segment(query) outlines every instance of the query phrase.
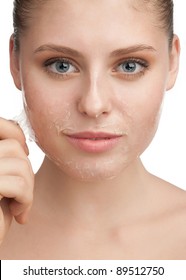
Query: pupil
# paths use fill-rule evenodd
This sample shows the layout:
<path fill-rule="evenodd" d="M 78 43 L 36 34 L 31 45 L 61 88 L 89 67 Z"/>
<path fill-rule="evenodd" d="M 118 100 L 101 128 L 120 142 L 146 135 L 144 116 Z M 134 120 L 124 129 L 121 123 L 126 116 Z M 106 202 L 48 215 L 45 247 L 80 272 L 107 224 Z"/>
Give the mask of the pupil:
<path fill-rule="evenodd" d="M 134 62 L 128 62 L 124 64 L 123 69 L 128 72 L 134 72 L 136 70 L 136 66 Z"/>
<path fill-rule="evenodd" d="M 70 66 L 69 67 L 69 63 L 65 62 L 61 62 L 57 63 L 57 70 L 60 72 L 64 73 L 68 71 Z"/>

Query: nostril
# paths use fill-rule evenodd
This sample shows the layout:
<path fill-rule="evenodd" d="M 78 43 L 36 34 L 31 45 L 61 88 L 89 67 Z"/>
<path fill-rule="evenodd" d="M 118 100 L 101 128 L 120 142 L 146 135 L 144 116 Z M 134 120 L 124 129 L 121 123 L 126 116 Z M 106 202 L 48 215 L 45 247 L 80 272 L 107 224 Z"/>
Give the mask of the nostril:
<path fill-rule="evenodd" d="M 79 112 L 84 116 L 97 119 L 98 118 L 101 116 L 108 114 L 111 110 L 111 108 L 110 99 L 105 97 L 105 96 L 100 95 L 98 99 L 98 96 L 94 96 L 93 94 L 84 94 L 78 102 L 77 107 Z"/>

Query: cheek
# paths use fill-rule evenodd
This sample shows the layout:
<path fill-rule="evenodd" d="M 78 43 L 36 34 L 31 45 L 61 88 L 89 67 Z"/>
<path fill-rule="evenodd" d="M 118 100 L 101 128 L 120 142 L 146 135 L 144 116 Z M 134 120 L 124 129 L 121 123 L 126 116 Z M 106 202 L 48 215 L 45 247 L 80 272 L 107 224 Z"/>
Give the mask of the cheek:
<path fill-rule="evenodd" d="M 36 83 L 31 83 L 25 79 L 25 83 L 23 89 L 23 95 L 25 111 L 26 111 L 32 127 L 35 133 L 37 143 L 41 146 L 45 145 L 49 137 L 57 135 L 59 130 L 61 126 L 65 125 L 69 120 L 71 116 L 70 104 L 72 104 L 71 100 L 67 100 L 56 94 L 54 95 L 55 90 L 52 91 L 49 87 L 45 87 L 44 84 L 40 85 L 34 81 Z"/>
<path fill-rule="evenodd" d="M 150 83 L 146 78 L 144 83 L 137 82 L 136 85 L 133 83 L 128 84 L 128 87 L 124 88 L 120 87 L 118 91 L 120 94 L 118 98 L 117 107 L 122 114 L 121 117 L 128 130 L 128 138 L 127 142 L 128 146 L 128 150 L 130 154 L 130 159 L 140 156 L 148 146 L 152 140 L 156 132 L 160 118 L 165 89 L 164 79 L 159 77 L 159 83 L 157 86 L 157 82 L 151 78 Z"/>
<path fill-rule="evenodd" d="M 33 126 L 34 130 L 39 133 L 41 128 L 51 129 L 54 126 L 58 127 L 65 123 L 67 123 L 71 117 L 72 105 L 74 102 L 72 99 L 74 95 L 74 87 L 62 87 L 60 82 L 51 82 L 51 79 L 46 78 L 45 74 L 38 73 L 38 77 L 33 71 L 30 73 L 26 73 L 24 72 L 23 82 L 24 82 L 22 86 L 23 90 L 23 94 L 24 104 L 27 111 L 29 115 L 30 120 Z M 59 120 L 62 120 L 62 124 L 61 123 Z"/>
<path fill-rule="evenodd" d="M 128 136 L 115 152 L 108 156 L 100 157 L 100 160 L 86 158 L 70 149 L 66 143 L 60 135 L 61 130 L 68 128 L 73 130 L 85 124 L 87 128 L 87 123 L 83 123 L 77 112 L 76 104 L 77 98 L 72 99 L 72 88 L 62 89 L 58 86 L 54 87 L 44 83 L 38 83 L 36 77 L 32 83 L 25 79 L 24 93 L 25 95 L 25 104 L 29 119 L 36 136 L 38 144 L 45 153 L 58 165 L 69 174 L 86 179 L 95 177 L 104 178 L 115 176 L 140 155 L 150 143 L 156 131 L 159 119 L 161 109 L 161 105 L 164 93 L 163 84 L 155 88 L 152 84 L 127 88 L 127 92 L 123 87 L 117 87 L 116 93 L 112 99 L 112 106 L 113 110 L 110 114 L 110 123 L 115 123 L 114 128 L 127 130 Z M 103 127 L 106 125 L 103 122 Z"/>
<path fill-rule="evenodd" d="M 132 111 L 131 114 L 132 116 L 131 121 L 130 132 L 131 134 L 130 143 L 134 150 L 136 146 L 136 149 L 138 154 L 140 155 L 148 146 L 152 140 L 157 130 L 162 109 L 163 98 L 164 94 L 162 89 L 160 90 L 158 94 L 158 91 L 154 93 L 154 95 L 151 94 L 146 98 L 140 102 L 139 102 L 134 106 Z"/>

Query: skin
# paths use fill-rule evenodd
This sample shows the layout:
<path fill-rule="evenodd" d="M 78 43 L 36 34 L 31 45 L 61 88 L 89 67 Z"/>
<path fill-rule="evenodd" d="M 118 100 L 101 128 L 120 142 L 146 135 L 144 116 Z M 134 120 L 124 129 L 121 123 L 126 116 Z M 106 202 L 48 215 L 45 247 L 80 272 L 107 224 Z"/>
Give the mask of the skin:
<path fill-rule="evenodd" d="M 28 30 L 20 39 L 20 52 L 14 53 L 12 37 L 10 43 L 11 70 L 16 86 L 24 92 L 25 108 L 36 136 L 37 142 L 47 156 L 35 178 L 35 188 L 34 201 L 29 221 L 23 228 L 14 223 L 2 245 L 0 255 L 2 259 L 181 259 L 186 258 L 186 226 L 183 221 L 186 217 L 186 196 L 184 191 L 148 173 L 143 166 L 139 157 L 149 144 L 156 132 L 161 111 L 161 107 L 165 92 L 173 87 L 177 75 L 179 56 L 179 39 L 174 35 L 172 50 L 169 50 L 167 34 L 154 24 L 156 16 L 144 9 L 144 11 L 135 9 L 129 0 L 75 1 L 54 0 L 47 3 L 35 11 Z M 123 134 L 118 143 L 109 151 L 98 153 L 89 153 L 76 148 L 67 141 L 66 133 L 75 133 L 88 130 L 109 132 Z M 68 76 L 56 73 L 55 59 L 68 58 L 72 63 Z M 125 73 L 120 64 L 132 59 L 137 60 L 135 73 Z M 51 50 L 51 44 L 63 47 L 63 51 Z M 67 54 L 67 47 L 76 51 Z"/>
<path fill-rule="evenodd" d="M 2 242 L 5 235 L 10 226 L 13 216 L 18 223 L 23 224 L 27 221 L 29 211 L 31 207 L 32 203 L 34 183 L 34 175 L 32 170 L 31 165 L 27 157 L 29 153 L 22 130 L 13 122 L 7 121 L 0 118 L 0 122 L 1 132 L 0 137 L 1 141 L 0 150 L 0 164 L 1 168 L 0 175 L 0 199 L 1 203 L 0 212 L 0 243 Z"/>

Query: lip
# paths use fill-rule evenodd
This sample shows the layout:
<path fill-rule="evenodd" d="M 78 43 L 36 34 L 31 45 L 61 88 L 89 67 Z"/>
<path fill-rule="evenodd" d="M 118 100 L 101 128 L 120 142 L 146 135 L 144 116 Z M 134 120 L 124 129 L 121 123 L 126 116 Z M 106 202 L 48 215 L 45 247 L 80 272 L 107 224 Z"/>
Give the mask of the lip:
<path fill-rule="evenodd" d="M 68 142 L 71 144 L 75 147 L 86 152 L 93 153 L 99 153 L 108 151 L 114 148 L 118 143 L 121 139 L 123 135 L 119 134 L 114 134 L 103 132 L 81 132 L 73 134 L 69 135 L 66 135 Z"/>

